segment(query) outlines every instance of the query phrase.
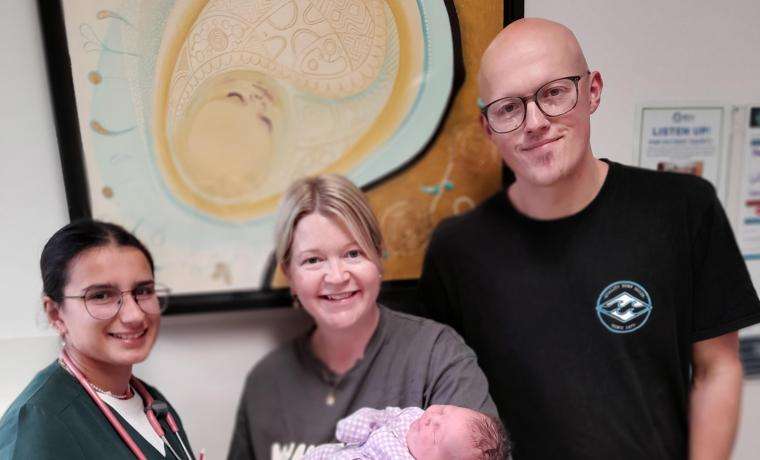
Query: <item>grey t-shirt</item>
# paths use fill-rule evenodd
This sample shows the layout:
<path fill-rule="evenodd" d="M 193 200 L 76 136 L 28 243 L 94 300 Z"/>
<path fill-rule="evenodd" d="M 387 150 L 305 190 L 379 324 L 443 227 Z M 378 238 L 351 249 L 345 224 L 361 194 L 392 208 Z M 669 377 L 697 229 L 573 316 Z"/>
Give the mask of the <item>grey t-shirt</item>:
<path fill-rule="evenodd" d="M 379 324 L 368 344 L 363 358 L 344 375 L 338 377 L 313 355 L 309 346 L 310 332 L 275 350 L 261 361 L 250 373 L 245 384 L 239 407 L 228 459 L 255 459 L 262 460 L 299 459 L 310 446 L 334 441 L 336 422 L 363 407 L 383 409 L 389 406 L 426 408 L 433 404 L 452 404 L 492 414 L 498 414 L 488 391 L 487 380 L 478 366 L 474 353 L 453 329 L 434 321 L 393 311 L 381 306 Z"/>

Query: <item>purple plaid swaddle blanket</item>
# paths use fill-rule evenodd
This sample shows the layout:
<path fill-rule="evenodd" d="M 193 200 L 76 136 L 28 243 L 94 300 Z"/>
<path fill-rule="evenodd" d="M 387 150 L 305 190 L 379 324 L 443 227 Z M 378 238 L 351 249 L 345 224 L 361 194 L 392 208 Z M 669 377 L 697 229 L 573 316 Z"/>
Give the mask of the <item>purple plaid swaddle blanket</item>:
<path fill-rule="evenodd" d="M 413 460 L 406 444 L 406 434 L 411 424 L 423 414 L 424 410 L 414 407 L 405 408 L 389 407 L 383 410 L 367 408 L 360 409 L 349 416 L 339 421 L 336 430 L 336 437 L 339 443 L 320 445 L 308 451 L 302 460 L 365 460 L 369 459 L 378 460 Z"/>

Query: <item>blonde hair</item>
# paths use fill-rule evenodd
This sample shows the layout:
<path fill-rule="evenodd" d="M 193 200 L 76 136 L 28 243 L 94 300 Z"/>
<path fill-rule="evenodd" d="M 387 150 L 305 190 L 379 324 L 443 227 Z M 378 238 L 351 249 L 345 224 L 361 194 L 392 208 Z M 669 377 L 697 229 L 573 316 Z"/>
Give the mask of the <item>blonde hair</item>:
<path fill-rule="evenodd" d="M 360 189 L 345 177 L 335 174 L 326 174 L 298 179 L 288 188 L 279 207 L 275 229 L 275 246 L 277 262 L 286 272 L 290 261 L 294 231 L 301 218 L 315 213 L 334 220 L 343 225 L 355 239 L 358 245 L 381 270 L 381 259 L 383 251 L 383 242 L 378 222 L 365 196 Z"/>

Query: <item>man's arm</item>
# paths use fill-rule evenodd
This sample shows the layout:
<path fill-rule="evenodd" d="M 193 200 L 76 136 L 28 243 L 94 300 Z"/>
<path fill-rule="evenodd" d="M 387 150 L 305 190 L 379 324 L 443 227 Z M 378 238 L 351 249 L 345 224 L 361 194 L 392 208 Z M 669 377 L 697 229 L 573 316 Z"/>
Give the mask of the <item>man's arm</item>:
<path fill-rule="evenodd" d="M 734 331 L 714 338 L 697 342 L 692 345 L 692 387 L 690 397 L 689 432 L 689 444 L 690 460 L 711 459 L 728 459 L 731 453 L 737 429 L 741 396 L 743 371 L 738 352 L 739 348 L 738 332 Z"/>

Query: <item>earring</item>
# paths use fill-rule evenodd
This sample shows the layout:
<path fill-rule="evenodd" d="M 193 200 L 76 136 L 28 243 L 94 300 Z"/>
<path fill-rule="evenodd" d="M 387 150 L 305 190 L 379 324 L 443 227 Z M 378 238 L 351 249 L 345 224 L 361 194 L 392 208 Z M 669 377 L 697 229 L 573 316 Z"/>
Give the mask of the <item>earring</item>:
<path fill-rule="evenodd" d="M 298 295 L 292 295 L 292 304 L 293 308 L 297 309 L 301 309 L 302 307 L 302 305 L 300 301 L 297 296 Z"/>

